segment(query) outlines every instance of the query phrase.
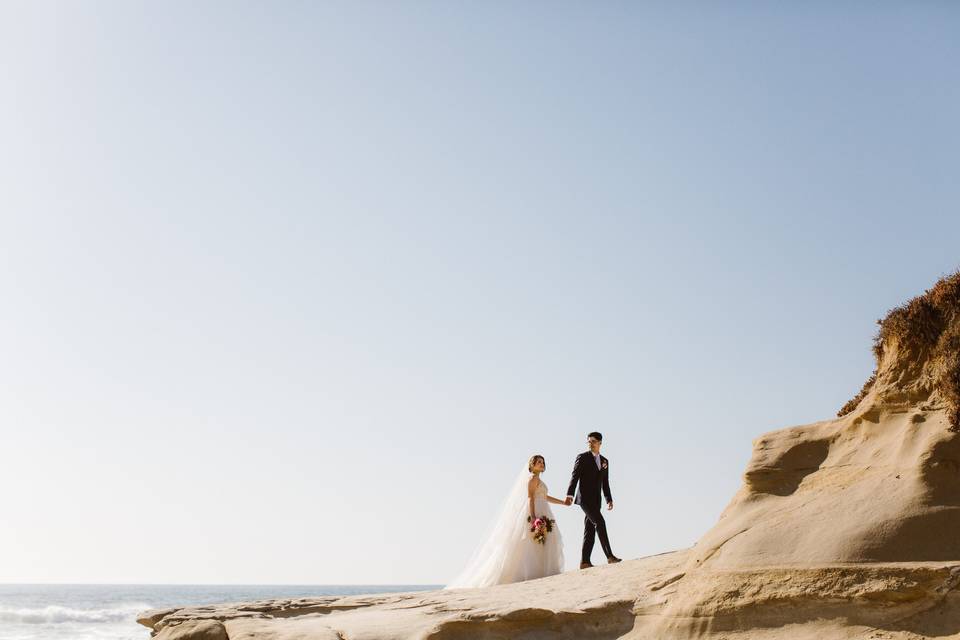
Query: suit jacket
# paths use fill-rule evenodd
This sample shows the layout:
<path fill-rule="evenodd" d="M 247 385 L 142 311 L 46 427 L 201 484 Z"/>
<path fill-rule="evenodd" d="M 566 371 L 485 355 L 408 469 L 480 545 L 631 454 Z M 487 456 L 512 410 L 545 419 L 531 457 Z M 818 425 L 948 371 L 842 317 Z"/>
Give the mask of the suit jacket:
<path fill-rule="evenodd" d="M 589 451 L 580 454 L 576 459 L 566 496 L 573 496 L 575 491 L 575 504 L 599 507 L 601 503 L 601 489 L 607 502 L 612 502 L 612 497 L 609 482 L 609 461 L 601 455 L 601 468 L 598 470 L 593 454 Z"/>

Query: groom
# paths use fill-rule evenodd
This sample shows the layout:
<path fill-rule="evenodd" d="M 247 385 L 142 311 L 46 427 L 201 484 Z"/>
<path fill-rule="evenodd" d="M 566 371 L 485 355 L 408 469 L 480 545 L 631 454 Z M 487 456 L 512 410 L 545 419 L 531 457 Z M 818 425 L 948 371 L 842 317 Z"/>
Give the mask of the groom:
<path fill-rule="evenodd" d="M 568 506 L 574 502 L 574 492 L 576 491 L 576 502 L 585 513 L 583 542 L 580 569 L 592 567 L 591 556 L 595 541 L 595 536 L 599 536 L 602 549 L 610 565 L 622 561 L 613 554 L 608 538 L 605 521 L 601 512 L 601 488 L 607 503 L 607 509 L 612 511 L 613 505 L 609 482 L 609 461 L 599 454 L 603 436 L 598 432 L 591 432 L 587 437 L 589 450 L 581 454 L 576 458 L 565 502 Z"/>

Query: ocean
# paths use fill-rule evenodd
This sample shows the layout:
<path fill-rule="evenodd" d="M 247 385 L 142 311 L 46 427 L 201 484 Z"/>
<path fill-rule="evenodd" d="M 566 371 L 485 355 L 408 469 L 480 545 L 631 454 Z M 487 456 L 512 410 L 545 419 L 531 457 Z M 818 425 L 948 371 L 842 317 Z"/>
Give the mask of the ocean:
<path fill-rule="evenodd" d="M 22 585 L 0 584 L 0 640 L 148 640 L 150 631 L 136 622 L 136 615 L 146 609 L 203 604 L 280 598 L 413 591 L 440 589 L 441 585 L 352 585 L 346 586 L 246 585 Z"/>

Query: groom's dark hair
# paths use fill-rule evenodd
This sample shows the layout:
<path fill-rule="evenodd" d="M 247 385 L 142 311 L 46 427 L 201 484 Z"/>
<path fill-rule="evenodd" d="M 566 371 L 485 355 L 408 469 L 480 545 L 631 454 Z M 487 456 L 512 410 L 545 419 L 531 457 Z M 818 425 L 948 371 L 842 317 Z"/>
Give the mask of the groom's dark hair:
<path fill-rule="evenodd" d="M 586 436 L 589 438 L 593 438 L 597 440 L 602 442 L 602 434 L 599 432 L 593 431 L 595 432 L 591 432 Z"/>

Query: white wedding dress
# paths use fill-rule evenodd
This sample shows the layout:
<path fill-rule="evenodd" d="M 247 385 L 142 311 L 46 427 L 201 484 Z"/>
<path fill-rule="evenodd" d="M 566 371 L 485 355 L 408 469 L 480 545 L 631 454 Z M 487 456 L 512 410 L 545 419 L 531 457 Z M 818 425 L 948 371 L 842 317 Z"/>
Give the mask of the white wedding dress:
<path fill-rule="evenodd" d="M 484 540 L 460 575 L 444 588 L 447 589 L 483 587 L 535 579 L 557 574 L 564 570 L 563 545 L 559 527 L 556 522 L 542 545 L 531 537 L 530 524 L 527 520 L 529 513 L 528 483 L 531 475 L 525 467 L 503 505 L 501 511 Z M 535 515 L 555 519 L 547 498 L 547 485 L 541 481 L 534 495 Z"/>

